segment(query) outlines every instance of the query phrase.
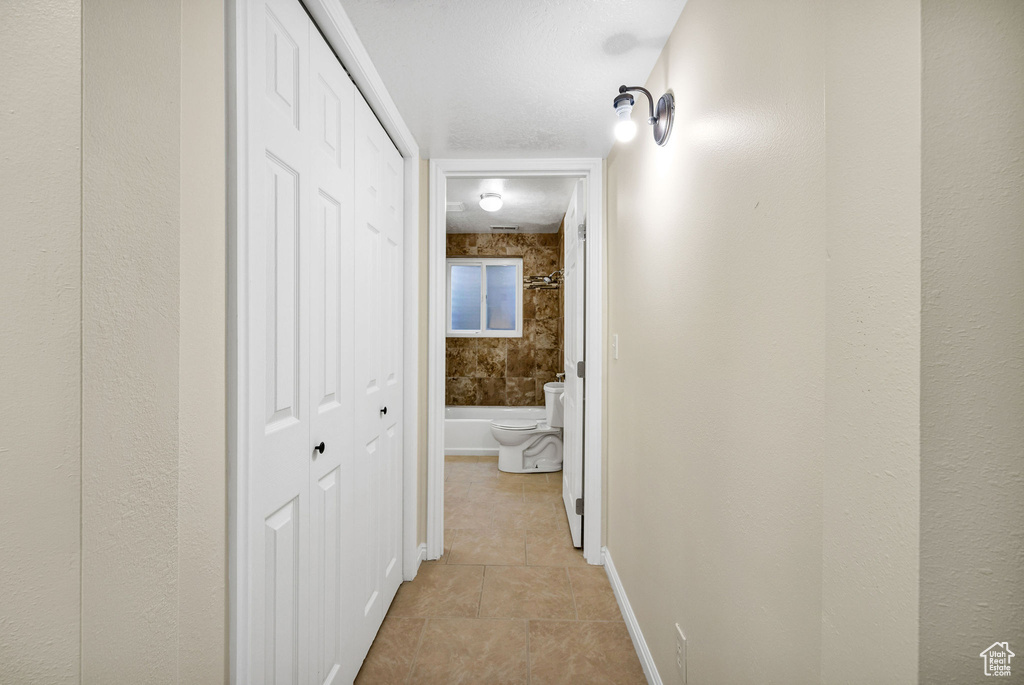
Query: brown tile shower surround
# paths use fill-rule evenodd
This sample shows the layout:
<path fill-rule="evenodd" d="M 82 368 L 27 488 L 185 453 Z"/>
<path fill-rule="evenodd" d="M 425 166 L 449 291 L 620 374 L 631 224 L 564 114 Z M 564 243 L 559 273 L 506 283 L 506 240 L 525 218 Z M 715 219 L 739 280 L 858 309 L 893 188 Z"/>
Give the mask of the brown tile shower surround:
<path fill-rule="evenodd" d="M 429 684 L 465 685 L 578 683 L 626 685 L 647 683 L 603 568 L 586 565 L 579 550 L 573 549 L 561 500 L 561 474 L 507 474 L 497 471 L 496 457 L 446 457 L 445 492 L 445 549 L 442 559 L 422 564 L 416 580 L 402 584 L 357 678 L 357 685 Z"/>
<path fill-rule="evenodd" d="M 523 307 L 524 329 L 522 338 L 446 338 L 446 406 L 538 406 L 544 404 L 543 383 L 555 380 L 555 374 L 562 371 L 562 290 L 525 290 Z M 563 234 L 561 227 L 558 233 L 540 234 L 447 234 L 447 256 L 523 257 L 524 276 L 547 275 L 562 267 Z"/>

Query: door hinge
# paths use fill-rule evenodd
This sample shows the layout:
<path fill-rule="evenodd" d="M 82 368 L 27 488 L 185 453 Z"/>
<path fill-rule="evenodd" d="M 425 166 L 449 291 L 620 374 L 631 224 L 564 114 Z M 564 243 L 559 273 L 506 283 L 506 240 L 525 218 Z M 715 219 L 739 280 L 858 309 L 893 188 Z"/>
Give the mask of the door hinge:
<path fill-rule="evenodd" d="M 578 361 L 577 366 L 576 373 L 578 378 L 583 379 L 585 376 L 585 361 Z"/>
<path fill-rule="evenodd" d="M 586 224 L 581 222 L 578 226 L 578 241 L 586 241 Z"/>
<path fill-rule="evenodd" d="M 575 501 L 575 511 L 576 515 L 582 516 L 584 512 L 584 503 L 583 498 L 577 498 Z"/>

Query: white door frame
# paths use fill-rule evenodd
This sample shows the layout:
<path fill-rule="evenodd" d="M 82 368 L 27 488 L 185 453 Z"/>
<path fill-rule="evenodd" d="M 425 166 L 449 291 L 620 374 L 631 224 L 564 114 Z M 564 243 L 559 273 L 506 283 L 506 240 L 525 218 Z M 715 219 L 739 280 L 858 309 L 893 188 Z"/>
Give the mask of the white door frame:
<path fill-rule="evenodd" d="M 238 370 L 247 368 L 246 310 L 248 270 L 245 257 L 248 248 L 245 230 L 248 219 L 247 139 L 249 116 L 246 87 L 249 70 L 246 30 L 250 8 L 257 0 L 227 0 L 226 15 L 227 155 L 227 250 L 228 474 L 229 666 L 231 683 L 241 685 L 250 681 L 247 669 L 249 648 L 239 627 L 247 625 L 248 557 L 246 521 L 250 486 L 247 458 L 248 390 L 245 375 Z M 403 579 L 413 580 L 425 553 L 417 543 L 417 440 L 418 430 L 415 381 L 418 377 L 419 235 L 419 149 L 341 4 L 330 0 L 299 0 L 305 7 L 402 156 L 404 163 L 404 218 L 403 367 L 406 381 L 403 402 Z"/>
<path fill-rule="evenodd" d="M 445 360 L 446 256 L 445 203 L 447 178 L 474 177 L 571 176 L 587 179 L 587 224 L 586 257 L 588 266 L 585 343 L 586 374 L 585 393 L 585 429 L 586 463 L 583 493 L 586 520 L 582 551 L 587 563 L 602 565 L 602 431 L 604 334 L 603 327 L 604 240 L 603 231 L 603 165 L 601 159 L 586 158 L 582 159 L 512 159 L 508 160 L 436 159 L 430 161 L 429 210 L 429 235 L 428 451 L 427 518 L 427 559 L 438 559 L 443 551 Z"/>

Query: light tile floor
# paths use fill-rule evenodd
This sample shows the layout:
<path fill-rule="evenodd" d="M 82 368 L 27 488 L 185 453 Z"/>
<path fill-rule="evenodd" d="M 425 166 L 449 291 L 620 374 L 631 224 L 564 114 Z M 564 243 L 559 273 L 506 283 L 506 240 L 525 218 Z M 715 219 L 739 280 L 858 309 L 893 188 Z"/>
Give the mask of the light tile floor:
<path fill-rule="evenodd" d="M 415 580 L 402 584 L 355 682 L 364 685 L 391 685 L 591 684 L 628 685 L 646 682 L 603 567 L 587 566 L 580 551 L 573 548 L 561 498 L 561 474 L 508 474 L 497 471 L 496 457 L 447 457 L 446 462 L 445 503 L 445 551 L 441 559 L 423 563 Z"/>

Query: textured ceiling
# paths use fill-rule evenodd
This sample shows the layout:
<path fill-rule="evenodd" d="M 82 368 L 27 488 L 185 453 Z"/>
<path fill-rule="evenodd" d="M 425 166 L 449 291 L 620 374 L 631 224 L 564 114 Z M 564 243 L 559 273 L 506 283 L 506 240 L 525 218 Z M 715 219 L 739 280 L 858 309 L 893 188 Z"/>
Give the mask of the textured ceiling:
<path fill-rule="evenodd" d="M 340 0 L 397 106 L 417 141 L 423 158 L 544 157 L 605 157 L 613 144 L 614 111 L 611 104 L 620 84 L 644 84 L 683 8 L 685 0 L 374 0 Z"/>
<path fill-rule="evenodd" d="M 562 177 L 526 177 L 521 178 L 455 178 L 447 180 L 446 199 L 448 203 L 461 202 L 464 206 L 464 211 L 447 211 L 446 216 L 447 233 L 469 233 L 488 232 L 491 225 L 519 225 L 519 233 L 556 233 L 567 208 L 577 179 Z M 479 207 L 480 194 L 494 192 L 501 194 L 504 203 L 501 209 L 491 213 Z"/>

